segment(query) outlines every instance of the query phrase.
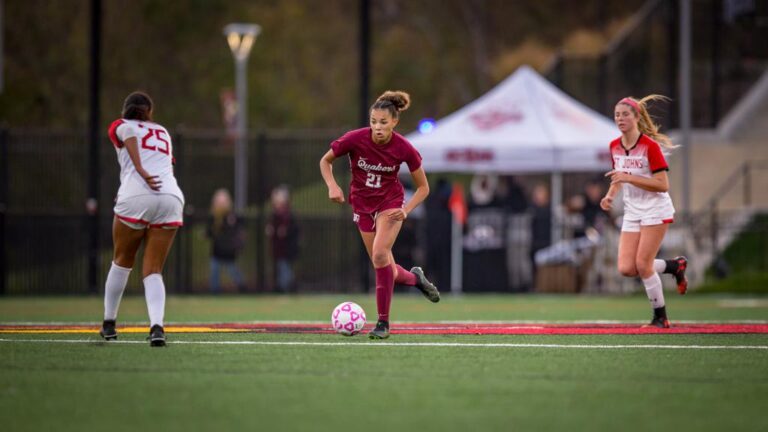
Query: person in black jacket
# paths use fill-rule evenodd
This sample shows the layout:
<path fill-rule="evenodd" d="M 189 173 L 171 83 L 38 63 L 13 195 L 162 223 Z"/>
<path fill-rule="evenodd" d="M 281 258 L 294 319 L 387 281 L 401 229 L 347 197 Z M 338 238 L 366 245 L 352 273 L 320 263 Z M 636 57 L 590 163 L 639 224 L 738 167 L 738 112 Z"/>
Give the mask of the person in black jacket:
<path fill-rule="evenodd" d="M 551 209 L 549 190 L 545 184 L 539 184 L 533 187 L 531 205 L 531 242 L 530 255 L 532 266 L 534 284 L 537 269 L 535 259 L 536 252 L 551 245 L 552 239 L 551 234 L 553 219 Z"/>
<path fill-rule="evenodd" d="M 207 230 L 207 235 L 211 239 L 212 247 L 210 266 L 210 291 L 215 294 L 220 291 L 220 273 L 222 268 L 228 272 L 240 291 L 244 291 L 245 285 L 242 275 L 236 264 L 237 256 L 244 246 L 245 236 L 241 220 L 234 212 L 230 193 L 225 189 L 218 189 L 213 196 Z"/>
<path fill-rule="evenodd" d="M 273 287 L 282 292 L 291 292 L 294 288 L 295 280 L 293 268 L 293 263 L 299 256 L 299 227 L 290 206 L 290 194 L 287 186 L 278 186 L 272 191 L 271 200 L 273 212 L 266 228 L 266 233 L 271 242 L 273 261 Z"/>

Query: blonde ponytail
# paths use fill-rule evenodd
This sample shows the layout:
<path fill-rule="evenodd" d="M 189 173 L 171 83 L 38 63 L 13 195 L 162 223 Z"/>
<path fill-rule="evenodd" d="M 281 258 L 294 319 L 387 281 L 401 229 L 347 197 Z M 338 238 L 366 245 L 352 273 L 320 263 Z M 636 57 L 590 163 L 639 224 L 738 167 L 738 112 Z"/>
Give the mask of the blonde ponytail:
<path fill-rule="evenodd" d="M 659 131 L 660 126 L 654 122 L 648 111 L 648 107 L 650 102 L 662 101 L 666 102 L 670 100 L 667 96 L 652 94 L 646 96 L 639 100 L 629 97 L 623 99 L 618 103 L 624 103 L 630 106 L 638 115 L 638 128 L 640 132 L 648 136 L 665 148 L 672 149 L 679 147 L 678 145 L 674 145 L 669 137 Z"/>

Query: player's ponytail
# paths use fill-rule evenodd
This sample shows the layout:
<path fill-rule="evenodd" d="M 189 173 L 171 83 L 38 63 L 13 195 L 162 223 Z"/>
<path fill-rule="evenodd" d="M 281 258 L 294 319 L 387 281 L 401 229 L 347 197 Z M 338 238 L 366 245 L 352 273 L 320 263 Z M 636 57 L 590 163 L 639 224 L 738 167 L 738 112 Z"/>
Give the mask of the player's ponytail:
<path fill-rule="evenodd" d="M 649 102 L 664 101 L 670 101 L 668 97 L 656 94 L 652 94 L 646 96 L 639 100 L 629 97 L 625 98 L 618 102 L 629 105 L 638 116 L 638 128 L 640 132 L 648 136 L 665 148 L 672 149 L 679 146 L 673 144 L 671 140 L 667 135 L 660 132 L 660 126 L 654 122 L 648 111 Z"/>
<path fill-rule="evenodd" d="M 150 121 L 152 120 L 151 114 L 152 112 L 153 103 L 149 95 L 143 92 L 137 91 L 132 93 L 125 99 L 122 110 L 122 118 L 131 120 Z"/>
<path fill-rule="evenodd" d="M 408 93 L 401 91 L 385 91 L 382 95 L 377 98 L 376 102 L 372 105 L 371 110 L 376 109 L 384 109 L 389 111 L 393 118 L 399 118 L 399 113 L 408 109 L 410 105 L 410 97 Z"/>

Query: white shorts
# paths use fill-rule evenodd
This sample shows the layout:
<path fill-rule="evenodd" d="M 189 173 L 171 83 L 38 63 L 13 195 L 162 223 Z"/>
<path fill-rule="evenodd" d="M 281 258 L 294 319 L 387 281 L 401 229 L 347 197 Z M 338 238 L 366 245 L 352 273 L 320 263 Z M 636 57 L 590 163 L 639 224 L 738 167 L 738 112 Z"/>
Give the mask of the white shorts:
<path fill-rule="evenodd" d="M 139 230 L 149 228 L 154 228 L 175 229 L 183 225 L 183 203 L 178 197 L 168 194 L 159 194 L 155 195 L 142 195 L 130 197 L 117 202 L 114 208 L 115 215 L 122 223 L 134 229 Z"/>
<path fill-rule="evenodd" d="M 640 232 L 642 226 L 651 226 L 665 224 L 669 224 L 674 223 L 674 215 L 670 215 L 667 217 L 662 217 L 654 216 L 644 217 L 640 219 L 631 219 L 623 218 L 622 227 L 621 232 Z"/>

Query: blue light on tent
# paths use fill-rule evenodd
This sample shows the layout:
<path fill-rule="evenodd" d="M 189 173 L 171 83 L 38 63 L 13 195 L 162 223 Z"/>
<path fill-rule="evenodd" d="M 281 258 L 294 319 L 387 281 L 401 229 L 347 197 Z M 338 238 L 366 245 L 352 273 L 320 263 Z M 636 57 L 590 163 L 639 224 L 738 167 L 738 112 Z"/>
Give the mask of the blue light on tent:
<path fill-rule="evenodd" d="M 419 122 L 418 127 L 419 132 L 423 134 L 427 134 L 432 132 L 435 126 L 435 120 L 431 118 L 424 118 Z"/>

